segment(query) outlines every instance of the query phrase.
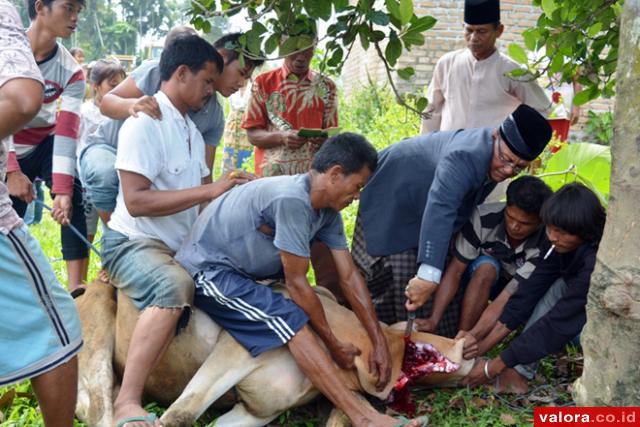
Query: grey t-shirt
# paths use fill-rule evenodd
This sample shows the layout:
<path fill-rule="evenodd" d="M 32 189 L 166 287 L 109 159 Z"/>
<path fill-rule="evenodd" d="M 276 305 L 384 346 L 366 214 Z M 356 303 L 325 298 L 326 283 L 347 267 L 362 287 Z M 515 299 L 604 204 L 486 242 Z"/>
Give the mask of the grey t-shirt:
<path fill-rule="evenodd" d="M 211 268 L 233 270 L 255 279 L 282 277 L 281 250 L 302 257 L 310 257 L 310 246 L 312 241 L 318 239 L 334 249 L 348 249 L 342 219 L 339 213 L 331 209 L 314 210 L 310 203 L 310 179 L 308 174 L 259 179 L 233 189 L 211 203 L 200 215 L 190 233 L 176 255 L 176 259 L 192 274 Z M 273 230 L 273 235 L 268 235 L 258 229 L 264 224 Z"/>
<path fill-rule="evenodd" d="M 215 94 L 213 95 L 203 108 L 197 111 L 189 111 L 189 115 L 202 135 L 206 145 L 218 146 L 224 131 L 224 113 L 223 108 Z M 148 60 L 143 63 L 130 74 L 139 90 L 145 95 L 151 96 L 157 93 L 160 87 L 161 81 L 159 64 L 159 60 Z M 117 120 L 106 118 L 101 124 L 94 133 L 88 136 L 87 141 L 87 145 L 98 143 L 106 144 L 117 148 L 118 137 L 118 133 L 125 120 Z"/>

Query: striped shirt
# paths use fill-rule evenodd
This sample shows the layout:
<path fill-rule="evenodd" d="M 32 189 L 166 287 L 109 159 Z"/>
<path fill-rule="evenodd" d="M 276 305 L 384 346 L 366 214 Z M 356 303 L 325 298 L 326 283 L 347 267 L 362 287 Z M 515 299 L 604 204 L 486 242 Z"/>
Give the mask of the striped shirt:
<path fill-rule="evenodd" d="M 58 43 L 57 47 L 50 56 L 38 64 L 45 81 L 45 88 L 43 105 L 38 114 L 25 128 L 14 136 L 15 153 L 19 160 L 27 156 L 50 134 L 54 134 L 54 142 L 52 168 L 53 193 L 69 195 L 73 194 L 73 181 L 75 173 L 76 159 L 76 145 L 80 123 L 80 111 L 85 91 L 85 78 L 82 70 L 65 47 Z M 7 171 L 14 171 L 20 168 L 15 156 L 11 152 Z"/>
<path fill-rule="evenodd" d="M 549 246 L 544 227 L 541 227 L 517 247 L 513 249 L 508 241 L 504 221 L 506 203 L 487 203 L 477 206 L 471 218 L 462 228 L 455 240 L 454 253 L 459 260 L 469 263 L 481 255 L 491 256 L 501 262 L 500 282 L 507 284 L 505 289 L 511 294 L 515 293 L 519 283 L 529 278 L 541 260 L 541 256 Z"/>

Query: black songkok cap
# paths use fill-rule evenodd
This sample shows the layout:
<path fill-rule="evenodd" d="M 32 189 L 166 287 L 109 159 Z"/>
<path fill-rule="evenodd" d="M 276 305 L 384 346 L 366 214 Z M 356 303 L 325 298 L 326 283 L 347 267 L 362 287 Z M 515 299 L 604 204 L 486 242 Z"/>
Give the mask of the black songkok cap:
<path fill-rule="evenodd" d="M 552 129 L 548 122 L 541 114 L 531 107 L 522 103 L 510 116 L 506 118 L 499 128 L 501 136 L 511 151 L 520 158 L 527 161 L 531 161 L 538 157 L 544 149 L 551 138 L 552 134 Z"/>
<path fill-rule="evenodd" d="M 464 23 L 472 25 L 479 25 L 500 22 L 500 4 L 499 0 L 465 0 L 464 15 Z"/>

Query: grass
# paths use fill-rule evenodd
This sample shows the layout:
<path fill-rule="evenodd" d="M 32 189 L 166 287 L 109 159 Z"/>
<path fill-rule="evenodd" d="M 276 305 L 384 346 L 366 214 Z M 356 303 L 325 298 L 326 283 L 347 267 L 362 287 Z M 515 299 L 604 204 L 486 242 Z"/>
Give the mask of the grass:
<path fill-rule="evenodd" d="M 570 384 L 580 375 L 582 367 L 582 355 L 572 348 L 566 353 L 545 358 L 541 363 L 538 376 L 532 383 L 529 395 L 518 397 L 506 397 L 494 395 L 485 387 L 474 389 L 416 389 L 414 393 L 419 415 L 430 414 L 431 426 L 533 426 L 533 406 L 565 406 L 573 404 L 570 395 Z M 373 87 L 367 87 L 347 101 L 341 99 L 340 120 L 341 128 L 364 134 L 378 150 L 402 138 L 419 134 L 419 120 L 411 116 L 394 102 L 388 90 L 381 91 Z M 29 383 L 24 382 L 16 386 L 0 388 L 0 426 L 43 426 L 42 418 Z M 59 282 L 66 284 L 66 273 L 64 263 L 61 258 L 59 228 L 45 211 L 42 223 L 31 227 L 31 232 L 40 242 L 53 267 Z M 318 426 L 327 407 L 321 400 L 284 413 L 269 425 L 272 427 L 309 427 Z M 347 238 L 351 241 L 357 210 L 357 202 L 342 212 Z M 90 281 L 96 277 L 100 267 L 98 259 L 92 253 L 88 276 Z M 197 425 L 201 427 L 214 425 L 216 412 L 205 415 Z M 158 414 L 162 413 L 165 409 L 151 402 L 146 408 Z M 222 154 L 217 155 L 216 176 L 220 175 Z M 310 282 L 314 282 L 313 272 L 309 271 Z M 378 409 L 385 410 L 377 401 Z M 491 356 L 499 353 L 499 347 Z M 84 426 L 79 421 L 75 426 Z"/>
<path fill-rule="evenodd" d="M 520 426 L 533 425 L 533 406 L 561 406 L 572 405 L 569 389 L 571 382 L 581 374 L 582 356 L 578 351 L 570 348 L 566 353 L 545 358 L 540 364 L 539 375 L 533 383 L 529 394 L 522 397 L 505 397 L 492 394 L 487 388 L 469 389 L 440 389 L 436 390 L 418 389 L 413 392 L 419 414 L 430 414 L 432 426 L 491 426 L 514 425 Z M 14 386 L 0 388 L 0 427 L 43 426 L 42 418 L 29 382 L 24 382 Z M 57 277 L 61 283 L 66 284 L 66 272 L 64 263 L 61 259 L 59 227 L 45 211 L 42 223 L 30 227 L 31 233 L 39 240 L 46 255 L 50 260 Z M 288 411 L 269 425 L 273 427 L 307 427 L 318 426 L 322 417 L 320 408 L 326 408 L 326 404 L 312 403 L 303 407 Z M 358 205 L 354 205 L 342 212 L 348 237 L 352 235 Z M 99 259 L 92 253 L 89 270 L 89 280 L 95 278 L 100 268 Z M 208 415 L 198 426 L 213 426 L 216 413 Z M 160 414 L 165 410 L 151 402 L 146 408 Z M 75 426 L 85 426 L 77 420 Z M 95 241 L 99 242 L 100 230 Z M 378 403 L 380 410 L 385 409 Z"/>

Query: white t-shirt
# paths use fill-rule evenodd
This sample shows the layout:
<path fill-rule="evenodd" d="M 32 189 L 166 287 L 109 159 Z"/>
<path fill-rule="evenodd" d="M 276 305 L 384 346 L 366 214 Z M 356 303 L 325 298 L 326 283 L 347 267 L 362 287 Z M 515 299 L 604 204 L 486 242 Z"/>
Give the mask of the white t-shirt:
<path fill-rule="evenodd" d="M 105 120 L 106 116 L 102 115 L 98 106 L 95 104 L 94 100 L 88 100 L 82 104 L 81 109 L 80 125 L 79 136 L 76 149 L 77 165 L 79 170 L 79 166 L 80 154 L 88 144 L 87 141 L 88 136 L 95 132 L 95 131 L 103 120 Z"/>
<path fill-rule="evenodd" d="M 205 162 L 205 150 L 203 138 L 190 118 L 181 114 L 161 90 L 154 95 L 157 100 L 163 116 L 163 120 L 155 120 L 143 113 L 139 114 L 138 118 L 132 117 L 127 119 L 120 130 L 115 168 L 119 171 L 124 170 L 142 175 L 151 181 L 151 190 L 179 190 L 199 186 L 203 177 L 208 176 L 209 172 Z M 115 210 L 108 225 L 112 229 L 126 235 L 131 239 L 151 238 L 160 240 L 176 252 L 197 218 L 198 206 L 168 216 L 158 217 L 132 217 L 125 206 L 121 183 L 120 184 Z"/>

